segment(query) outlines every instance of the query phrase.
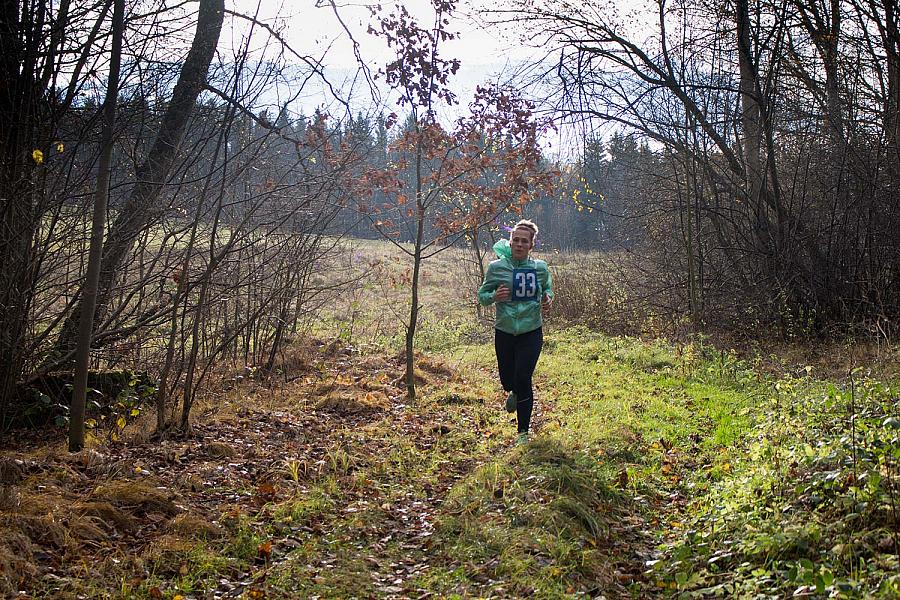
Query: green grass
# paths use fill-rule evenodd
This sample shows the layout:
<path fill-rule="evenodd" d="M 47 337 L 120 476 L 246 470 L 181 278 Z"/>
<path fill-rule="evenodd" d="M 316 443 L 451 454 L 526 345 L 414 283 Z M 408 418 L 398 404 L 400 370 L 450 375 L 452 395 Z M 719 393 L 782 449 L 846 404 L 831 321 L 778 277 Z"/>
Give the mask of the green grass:
<path fill-rule="evenodd" d="M 727 454 L 732 469 L 706 483 L 699 474 L 690 479 L 699 487 L 703 483 L 706 493 L 697 496 L 688 517 L 687 534 L 670 539 L 654 569 L 654 575 L 672 582 L 687 596 L 754 597 L 761 593 L 776 597 L 803 594 L 817 597 L 900 598 L 897 552 L 897 461 L 900 457 L 900 424 L 896 420 L 896 387 L 864 379 L 851 387 L 817 382 L 806 377 L 772 382 L 765 400 L 752 408 L 757 420 L 741 446 Z"/>
<path fill-rule="evenodd" d="M 900 423 L 895 419 L 897 387 L 865 380 L 854 387 L 856 433 L 849 429 L 850 390 L 810 379 L 766 379 L 733 354 L 694 344 L 676 348 L 659 342 L 607 337 L 578 328 L 549 335 L 538 369 L 538 402 L 554 407 L 544 415 L 536 440 L 524 450 L 512 450 L 486 464 L 453 491 L 442 526 L 439 565 L 422 584 L 439 595 L 573 597 L 603 589 L 609 595 L 704 597 L 782 597 L 798 593 L 821 597 L 896 597 L 900 594 L 896 548 L 896 486 Z M 471 366 L 492 364 L 490 347 L 458 349 L 456 356 Z"/>
<path fill-rule="evenodd" d="M 174 578 L 175 588 L 186 592 L 214 585 L 220 574 L 254 573 L 268 597 L 491 597 L 582 598 L 586 597 L 779 598 L 799 594 L 808 597 L 900 597 L 896 544 L 897 466 L 900 455 L 900 424 L 896 417 L 897 386 L 860 377 L 851 387 L 801 377 L 769 380 L 735 355 L 699 343 L 676 346 L 657 341 L 609 337 L 577 327 L 549 332 L 537 372 L 535 432 L 528 446 L 514 447 L 515 423 L 503 409 L 492 343 L 466 344 L 466 330 L 446 323 L 437 328 L 434 345 L 458 376 L 436 376 L 398 420 L 386 416 L 355 428 L 339 429 L 322 441 L 325 456 L 319 470 L 295 481 L 296 493 L 233 525 L 226 540 L 205 542 L 171 555 L 134 596 L 146 597 L 149 584 L 172 576 L 172 569 L 188 563 L 190 575 Z M 259 565 L 258 547 L 267 540 L 276 541 L 272 564 Z M 427 536 L 418 517 L 427 512 Z"/>
<path fill-rule="evenodd" d="M 691 447 L 713 459 L 717 451 L 745 433 L 750 419 L 740 414 L 754 399 L 738 390 L 687 380 L 676 373 L 679 360 L 672 349 L 661 343 L 646 344 L 638 340 L 608 338 L 579 328 L 550 334 L 538 367 L 537 396 L 543 412 L 535 440 L 523 449 L 512 450 L 485 465 L 452 491 L 441 530 L 443 566 L 423 580 L 423 586 L 441 595 L 494 596 L 535 594 L 539 597 L 574 597 L 595 591 L 640 595 L 656 590 L 634 568 L 642 563 L 635 555 L 648 552 L 662 538 L 658 532 L 649 534 L 646 520 L 653 518 L 649 503 L 663 497 L 673 485 L 667 476 L 666 454 Z M 459 349 L 453 356 L 473 368 L 494 363 L 492 347 L 484 345 Z"/>

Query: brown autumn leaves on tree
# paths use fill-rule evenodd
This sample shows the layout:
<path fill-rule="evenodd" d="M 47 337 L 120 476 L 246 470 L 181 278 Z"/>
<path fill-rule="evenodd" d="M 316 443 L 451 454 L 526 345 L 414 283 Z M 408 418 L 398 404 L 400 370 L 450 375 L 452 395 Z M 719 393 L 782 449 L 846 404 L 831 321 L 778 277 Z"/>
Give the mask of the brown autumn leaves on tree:
<path fill-rule="evenodd" d="M 551 188 L 555 177 L 541 162 L 540 139 L 550 123 L 535 116 L 533 106 L 512 90 L 479 86 L 466 116 L 458 119 L 453 128 L 448 130 L 438 121 L 437 110 L 440 105 L 453 105 L 458 101 L 449 84 L 460 65 L 458 60 L 441 57 L 442 44 L 456 36 L 447 29 L 457 3 L 452 0 L 432 0 L 433 22 L 428 29 L 418 24 L 403 5 L 385 15 L 375 8 L 371 10 L 377 24 L 368 31 L 384 39 L 397 56 L 379 73 L 398 95 L 397 104 L 410 112 L 391 148 L 401 159 L 385 168 L 371 168 L 362 179 L 363 195 L 378 187 L 387 198 L 378 205 L 361 204 L 359 208 L 382 236 L 391 241 L 411 259 L 409 316 L 405 324 L 406 386 L 409 400 L 416 400 L 414 368 L 415 337 L 420 308 L 419 289 L 422 262 L 451 246 L 469 232 L 488 224 L 507 210 L 519 211 L 530 199 Z M 400 218 L 414 219 L 412 249 L 401 244 Z"/>

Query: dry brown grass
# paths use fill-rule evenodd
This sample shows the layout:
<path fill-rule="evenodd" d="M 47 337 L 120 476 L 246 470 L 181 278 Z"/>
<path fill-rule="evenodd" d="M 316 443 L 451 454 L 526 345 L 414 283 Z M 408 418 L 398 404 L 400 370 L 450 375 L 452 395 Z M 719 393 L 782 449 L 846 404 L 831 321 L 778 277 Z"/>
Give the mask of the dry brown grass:
<path fill-rule="evenodd" d="M 317 410 L 337 415 L 356 416 L 362 416 L 383 411 L 390 405 L 385 399 L 369 394 L 363 396 L 350 392 L 330 391 L 315 404 Z"/>
<path fill-rule="evenodd" d="M 401 334 L 409 313 L 412 259 L 390 243 L 382 240 L 351 240 L 346 242 L 346 249 L 350 257 L 349 267 L 330 277 L 347 277 L 353 282 L 325 312 L 339 326 L 346 328 L 353 327 L 355 337 L 360 340 L 379 335 L 392 336 Z M 466 250 L 458 248 L 450 248 L 424 261 L 420 273 L 420 303 L 422 312 L 433 320 L 474 318 L 476 284 L 472 284 L 465 276 L 464 262 L 467 258 Z"/>
<path fill-rule="evenodd" d="M 0 526 L 0 593 L 10 597 L 21 589 L 22 583 L 36 576 L 39 571 L 34 563 L 35 546 L 30 538 L 15 527 L 6 527 Z"/>
<path fill-rule="evenodd" d="M 176 486 L 163 485 L 161 480 L 143 475 L 137 480 L 109 474 L 110 467 L 122 463 L 120 458 L 92 449 L 70 454 L 51 447 L 25 454 L 0 456 L 0 464 L 15 465 L 6 470 L 14 475 L 6 478 L 17 483 L 0 484 L 0 597 L 14 595 L 19 590 L 30 590 L 38 580 L 55 572 L 53 565 L 70 564 L 70 575 L 88 580 L 101 571 L 117 572 L 132 567 L 140 574 L 144 569 L 131 563 L 141 562 L 143 553 L 136 550 L 148 534 L 165 539 L 158 547 L 160 552 L 171 546 L 181 553 L 199 540 L 222 537 L 223 529 L 195 513 L 184 515 L 174 501 Z M 184 493 L 196 492 L 188 488 Z M 135 539 L 140 532 L 142 540 Z"/>
<path fill-rule="evenodd" d="M 117 480 L 98 486 L 93 492 L 93 497 L 107 501 L 112 505 L 134 514 L 142 514 L 159 513 L 170 517 L 176 515 L 180 510 L 172 501 L 168 495 L 144 482 L 124 480 Z"/>
<path fill-rule="evenodd" d="M 825 339 L 783 340 L 771 335 L 769 339 L 737 337 L 727 332 L 710 335 L 711 342 L 719 348 L 734 348 L 745 358 L 758 359 L 759 368 L 778 377 L 788 372 L 798 372 L 810 365 L 814 377 L 836 381 L 845 380 L 851 371 L 861 367 L 874 378 L 890 381 L 900 379 L 900 346 L 886 344 L 864 339 L 833 340 Z"/>
<path fill-rule="evenodd" d="M 175 517 L 167 526 L 167 531 L 178 535 L 184 538 L 203 539 L 213 539 L 221 537 L 225 532 L 221 527 L 195 515 L 183 513 Z"/>
<path fill-rule="evenodd" d="M 237 452 L 231 445 L 226 443 L 213 441 L 204 444 L 202 450 L 208 456 L 212 458 L 230 458 L 235 456 Z"/>
<path fill-rule="evenodd" d="M 134 531 L 137 526 L 137 520 L 126 512 L 115 507 L 110 502 L 91 500 L 79 502 L 72 507 L 75 515 L 99 520 L 108 531 L 114 529 L 122 533 L 126 533 Z"/>

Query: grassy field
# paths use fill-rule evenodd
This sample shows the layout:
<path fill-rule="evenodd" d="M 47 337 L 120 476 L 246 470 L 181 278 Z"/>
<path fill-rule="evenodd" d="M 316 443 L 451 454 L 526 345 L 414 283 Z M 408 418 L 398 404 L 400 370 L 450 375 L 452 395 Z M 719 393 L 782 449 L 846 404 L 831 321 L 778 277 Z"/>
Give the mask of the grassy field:
<path fill-rule="evenodd" d="M 406 404 L 396 311 L 402 314 L 404 262 L 369 244 L 352 260 L 368 277 L 340 300 L 310 339 L 298 340 L 280 359 L 278 381 L 251 378 L 210 392 L 196 411 L 195 438 L 151 442 L 134 432 L 126 442 L 100 443 L 77 456 L 64 453 L 62 441 L 23 438 L 0 459 L 0 583 L 5 594 L 27 597 L 194 598 L 664 598 L 900 597 L 897 492 L 900 439 L 896 383 L 855 371 L 851 378 L 818 379 L 816 369 L 745 359 L 697 339 L 680 343 L 607 336 L 581 327 L 550 323 L 536 379 L 537 399 L 532 442 L 514 447 L 515 422 L 503 409 L 489 329 L 474 318 L 474 304 L 448 260 L 429 267 L 418 363 L 419 402 Z"/>

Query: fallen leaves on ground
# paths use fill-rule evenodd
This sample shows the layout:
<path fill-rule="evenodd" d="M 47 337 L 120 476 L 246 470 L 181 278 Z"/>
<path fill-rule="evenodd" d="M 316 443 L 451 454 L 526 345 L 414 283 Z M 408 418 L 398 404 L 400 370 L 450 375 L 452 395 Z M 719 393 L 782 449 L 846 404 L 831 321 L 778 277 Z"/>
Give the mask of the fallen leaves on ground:
<path fill-rule="evenodd" d="M 393 436 L 402 436 L 417 450 L 426 450 L 450 430 L 432 410 L 412 410 L 404 401 L 402 356 L 359 356 L 343 343 L 315 344 L 304 360 L 295 360 L 289 383 L 246 380 L 232 390 L 216 411 L 208 401 L 197 406 L 194 414 L 212 415 L 193 424 L 191 437 L 139 443 L 118 442 L 68 455 L 58 439 L 50 442 L 32 435 L 0 459 L 4 503 L 0 508 L 0 586 L 5 593 L 36 589 L 47 595 L 70 595 L 104 583 L 91 580 L 101 563 L 112 585 L 127 580 L 134 589 L 165 572 L 167 556 L 176 557 L 168 576 L 188 578 L 194 566 L 180 559 L 197 543 L 235 534 L 238 530 L 269 531 L 278 505 L 302 498 L 323 477 L 351 478 L 355 470 L 383 459 L 392 451 Z M 447 467 L 435 487 L 412 488 L 383 500 L 378 487 L 342 490 L 341 518 L 378 511 L 378 520 L 366 534 L 374 539 L 372 579 L 381 590 L 403 589 L 403 583 L 424 568 L 423 563 L 382 564 L 377 548 L 399 545 L 405 551 L 427 548 L 433 527 L 433 515 L 447 489 L 474 465 L 465 460 Z M 266 597 L 265 571 L 257 583 L 253 574 L 303 544 L 301 538 L 328 534 L 314 518 L 307 522 L 274 529 L 275 535 L 254 545 L 255 555 L 262 563 L 222 580 L 220 597 Z M 428 358 L 417 375 L 425 386 L 434 377 L 445 383 L 456 377 L 451 368 Z M 172 587 L 163 583 L 145 586 L 149 597 L 172 597 Z M 368 425 L 387 434 L 381 439 L 364 440 L 352 433 Z M 310 567 L 314 573 L 328 567 L 328 556 L 324 555 Z"/>

